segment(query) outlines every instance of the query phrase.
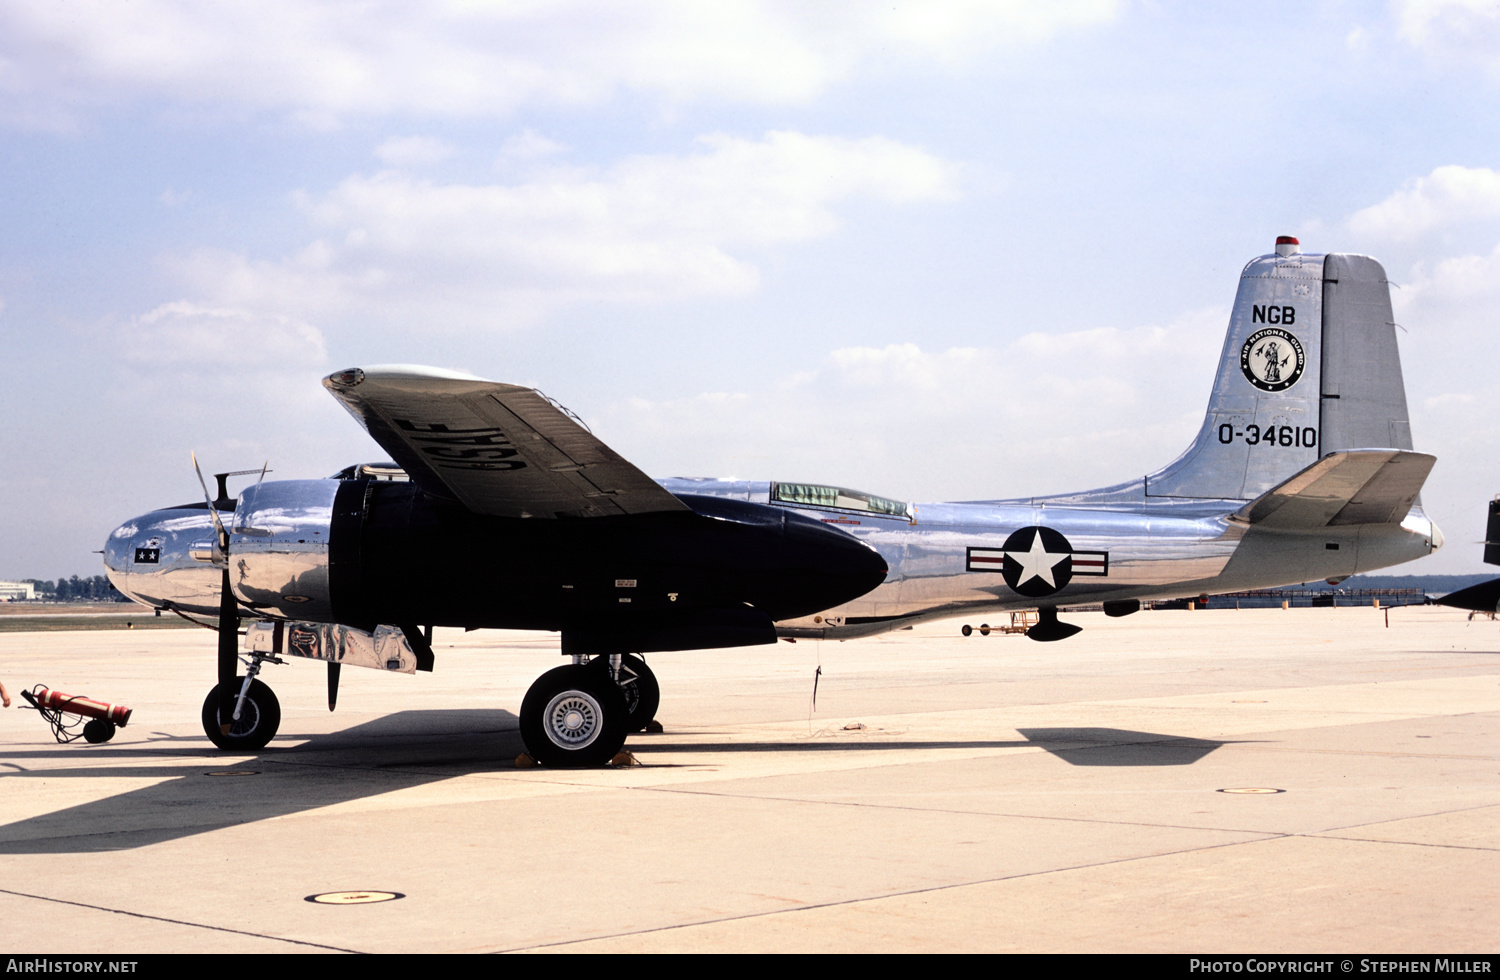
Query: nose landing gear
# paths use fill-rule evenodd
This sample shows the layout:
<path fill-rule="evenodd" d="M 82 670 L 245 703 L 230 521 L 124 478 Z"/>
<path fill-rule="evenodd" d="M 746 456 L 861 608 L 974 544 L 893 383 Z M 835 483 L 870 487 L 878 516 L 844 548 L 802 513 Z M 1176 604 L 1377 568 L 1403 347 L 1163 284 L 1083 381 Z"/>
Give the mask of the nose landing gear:
<path fill-rule="evenodd" d="M 279 702 L 273 691 L 256 677 L 263 661 L 280 664 L 284 662 L 275 655 L 251 654 L 251 662 L 244 677 L 235 677 L 229 698 L 222 698 L 219 685 L 210 690 L 202 708 L 201 719 L 205 733 L 218 748 L 228 751 L 249 752 L 264 748 L 276 734 L 282 717 Z"/>

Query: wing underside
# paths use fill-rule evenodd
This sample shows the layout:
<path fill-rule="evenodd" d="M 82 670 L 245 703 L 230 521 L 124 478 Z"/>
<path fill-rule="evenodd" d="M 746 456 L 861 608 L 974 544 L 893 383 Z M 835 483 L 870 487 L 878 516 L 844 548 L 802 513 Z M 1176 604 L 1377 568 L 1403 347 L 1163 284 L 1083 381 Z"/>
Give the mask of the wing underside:
<path fill-rule="evenodd" d="M 425 492 L 455 501 L 474 513 L 506 517 L 592 517 L 688 510 L 683 503 L 589 432 L 579 421 L 536 390 L 428 368 L 401 366 L 343 370 L 324 379 L 324 385 Z"/>

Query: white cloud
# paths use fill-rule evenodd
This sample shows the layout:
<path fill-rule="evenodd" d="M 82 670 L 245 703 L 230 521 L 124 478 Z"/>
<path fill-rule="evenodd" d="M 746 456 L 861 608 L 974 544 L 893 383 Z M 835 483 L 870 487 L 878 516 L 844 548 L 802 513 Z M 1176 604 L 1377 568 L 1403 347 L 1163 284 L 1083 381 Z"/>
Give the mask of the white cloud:
<path fill-rule="evenodd" d="M 440 2 L 409 4 L 386 0 L 262 0 L 206 4 L 183 0 L 71 0 L 15 0 L 0 6 L 0 93 L 5 93 L 12 120 L 65 116 L 69 108 L 143 97 L 290 111 L 326 122 L 348 114 L 417 112 L 464 116 L 506 113 L 523 104 L 597 103 L 621 89 L 650 93 L 678 102 L 711 99 L 770 104 L 805 101 L 841 79 L 897 61 L 956 69 L 985 61 L 999 52 L 1114 19 L 1118 0 L 1082 0 L 1038 5 L 1020 0 L 937 0 L 894 8 L 884 3 L 803 4 L 787 0 L 648 0 L 626 4 L 603 0 L 521 0 L 509 3 Z"/>
<path fill-rule="evenodd" d="M 1486 255 L 1469 254 L 1415 263 L 1400 288 L 1391 292 L 1396 319 L 1404 329 L 1418 337 L 1436 354 L 1449 344 L 1480 344 L 1486 351 L 1491 345 L 1500 304 L 1500 244 Z"/>
<path fill-rule="evenodd" d="M 321 365 L 327 358 L 322 334 L 310 325 L 285 316 L 271 315 L 240 309 L 207 307 L 184 300 L 162 305 L 135 318 L 116 336 L 124 360 L 139 365 L 220 365 L 248 369 L 310 364 Z"/>
<path fill-rule="evenodd" d="M 569 148 L 564 145 L 542 136 L 528 128 L 507 140 L 499 153 L 499 162 L 520 161 L 530 161 L 562 153 Z"/>
<path fill-rule="evenodd" d="M 1489 168 L 1472 168 L 1456 165 L 1439 166 L 1429 174 L 1409 180 L 1397 191 L 1381 202 L 1356 212 L 1349 220 L 1350 227 L 1356 234 L 1382 241 L 1400 240 L 1426 234 L 1456 225 L 1500 217 L 1500 174 Z"/>
<path fill-rule="evenodd" d="M 1394 6 L 1400 36 L 1437 60 L 1449 63 L 1476 63 L 1492 73 L 1500 74 L 1500 8 L 1490 0 L 1397 0 Z"/>
<path fill-rule="evenodd" d="M 426 166 L 439 163 L 453 156 L 455 149 L 451 144 L 435 138 L 419 136 L 389 138 L 375 149 L 376 158 L 393 167 L 410 168 Z"/>
<path fill-rule="evenodd" d="M 929 352 L 912 343 L 832 350 L 814 369 L 797 371 L 757 392 L 709 393 L 663 403 L 636 398 L 613 406 L 591 423 L 603 439 L 653 474 L 820 480 L 913 499 L 975 499 L 1077 490 L 1136 477 L 1175 458 L 1198 430 L 1215 369 L 1228 310 L 1197 311 L 1166 326 L 1027 335 L 1001 347 L 968 347 Z M 568 401 L 567 392 L 549 393 Z"/>
<path fill-rule="evenodd" d="M 757 141 L 722 135 L 704 137 L 696 154 L 630 157 L 605 172 L 560 168 L 514 184 L 438 184 L 395 172 L 350 176 L 324 196 L 304 198 L 305 212 L 322 237 L 280 261 L 256 261 L 225 253 L 196 252 L 178 267 L 212 302 L 286 312 L 313 318 L 355 312 L 413 322 L 498 326 L 526 323 L 558 305 L 584 301 L 660 301 L 692 296 L 743 294 L 757 287 L 759 270 L 735 251 L 811 240 L 836 231 L 838 203 L 856 197 L 898 204 L 952 199 L 958 191 L 955 168 L 920 150 L 878 137 L 853 140 L 776 131 Z"/>
<path fill-rule="evenodd" d="M 165 304 L 108 330 L 106 345 L 119 367 L 102 399 L 124 418 L 152 420 L 151 438 L 130 450 L 130 470 L 163 484 L 156 505 L 184 496 L 192 481 L 187 449 L 196 449 L 206 472 L 259 466 L 267 458 L 280 478 L 319 477 L 358 457 L 374 458 L 381 454 L 345 416 L 315 381 L 330 368 L 321 331 L 298 319 L 237 308 L 180 301 Z M 329 456 L 330 446 L 337 447 L 338 456 Z"/>

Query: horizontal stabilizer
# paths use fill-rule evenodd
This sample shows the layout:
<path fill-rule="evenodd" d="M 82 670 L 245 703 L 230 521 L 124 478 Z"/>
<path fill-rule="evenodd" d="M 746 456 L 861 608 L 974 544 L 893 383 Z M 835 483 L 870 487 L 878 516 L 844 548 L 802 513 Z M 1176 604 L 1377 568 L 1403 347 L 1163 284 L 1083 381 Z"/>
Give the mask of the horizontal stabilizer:
<path fill-rule="evenodd" d="M 1328 454 L 1234 513 L 1235 520 L 1266 528 L 1309 529 L 1331 526 L 1398 523 L 1406 517 L 1436 459 L 1431 455 L 1394 449 L 1358 449 Z"/>

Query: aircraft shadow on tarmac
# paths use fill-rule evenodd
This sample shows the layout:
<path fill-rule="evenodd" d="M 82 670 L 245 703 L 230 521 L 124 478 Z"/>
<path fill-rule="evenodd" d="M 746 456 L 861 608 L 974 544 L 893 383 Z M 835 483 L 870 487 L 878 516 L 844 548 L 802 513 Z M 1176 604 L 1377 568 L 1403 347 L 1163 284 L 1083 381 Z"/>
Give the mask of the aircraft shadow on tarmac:
<path fill-rule="evenodd" d="M 671 745 L 672 753 L 719 753 L 781 751 L 887 751 L 968 748 L 1040 748 L 1073 765 L 1143 767 L 1192 765 L 1227 742 L 1100 727 L 1018 729 L 1024 740 L 977 739 L 957 740 L 898 740 L 880 737 L 884 733 L 836 733 L 845 737 L 815 738 L 789 745 L 785 742 L 708 742 Z M 650 743 L 627 743 L 627 748 L 644 748 Z M 690 734 L 678 730 L 677 735 Z"/>
<path fill-rule="evenodd" d="M 1221 741 L 1181 737 L 1109 728 L 1028 728 L 1018 730 L 1027 740 L 1072 765 L 1081 766 L 1177 766 L 1194 764 L 1225 743 Z"/>
<path fill-rule="evenodd" d="M 165 739 L 84 750 L 108 753 L 110 765 L 77 764 L 45 769 L 0 770 L 0 783 L 35 778 L 150 778 L 160 783 L 0 826 L 0 854 L 79 853 L 126 850 L 359 799 L 460 776 L 511 768 L 511 761 L 524 750 L 514 715 L 501 710 L 449 709 L 398 712 L 339 732 L 313 735 L 297 746 L 264 749 L 259 756 L 226 765 L 216 763 L 224 757 L 197 738 Z M 671 753 L 829 750 L 833 751 L 912 750 L 927 748 L 1040 748 L 1075 766 L 1181 766 L 1197 762 L 1225 742 L 1108 728 L 1019 728 L 1024 740 L 975 739 L 911 741 L 878 737 L 814 739 L 790 745 L 786 741 L 671 743 Z M 142 759 L 140 766 L 118 765 L 123 756 Z M 56 749 L 36 752 L 35 758 L 57 759 Z M 6 758 L 24 760 L 32 753 L 9 751 Z M 201 758 L 201 765 L 183 766 L 184 759 Z M 649 738 L 633 744 L 649 751 Z"/>
<path fill-rule="evenodd" d="M 311 735 L 300 745 L 262 750 L 257 757 L 224 764 L 225 757 L 201 738 L 167 739 L 81 749 L 108 755 L 109 765 L 89 766 L 72 759 L 66 767 L 0 771 L 0 787 L 13 780 L 87 778 L 154 778 L 163 782 L 0 826 L 0 854 L 72 853 L 126 850 L 470 774 L 508 768 L 523 750 L 514 714 L 502 710 L 450 709 L 400 712 L 334 733 Z M 28 753 L 8 751 L 5 755 L 23 765 Z M 118 765 L 122 756 L 142 759 L 138 766 Z M 56 760 L 58 751 L 50 749 L 35 756 Z M 184 759 L 200 758 L 202 764 L 184 767 Z"/>

